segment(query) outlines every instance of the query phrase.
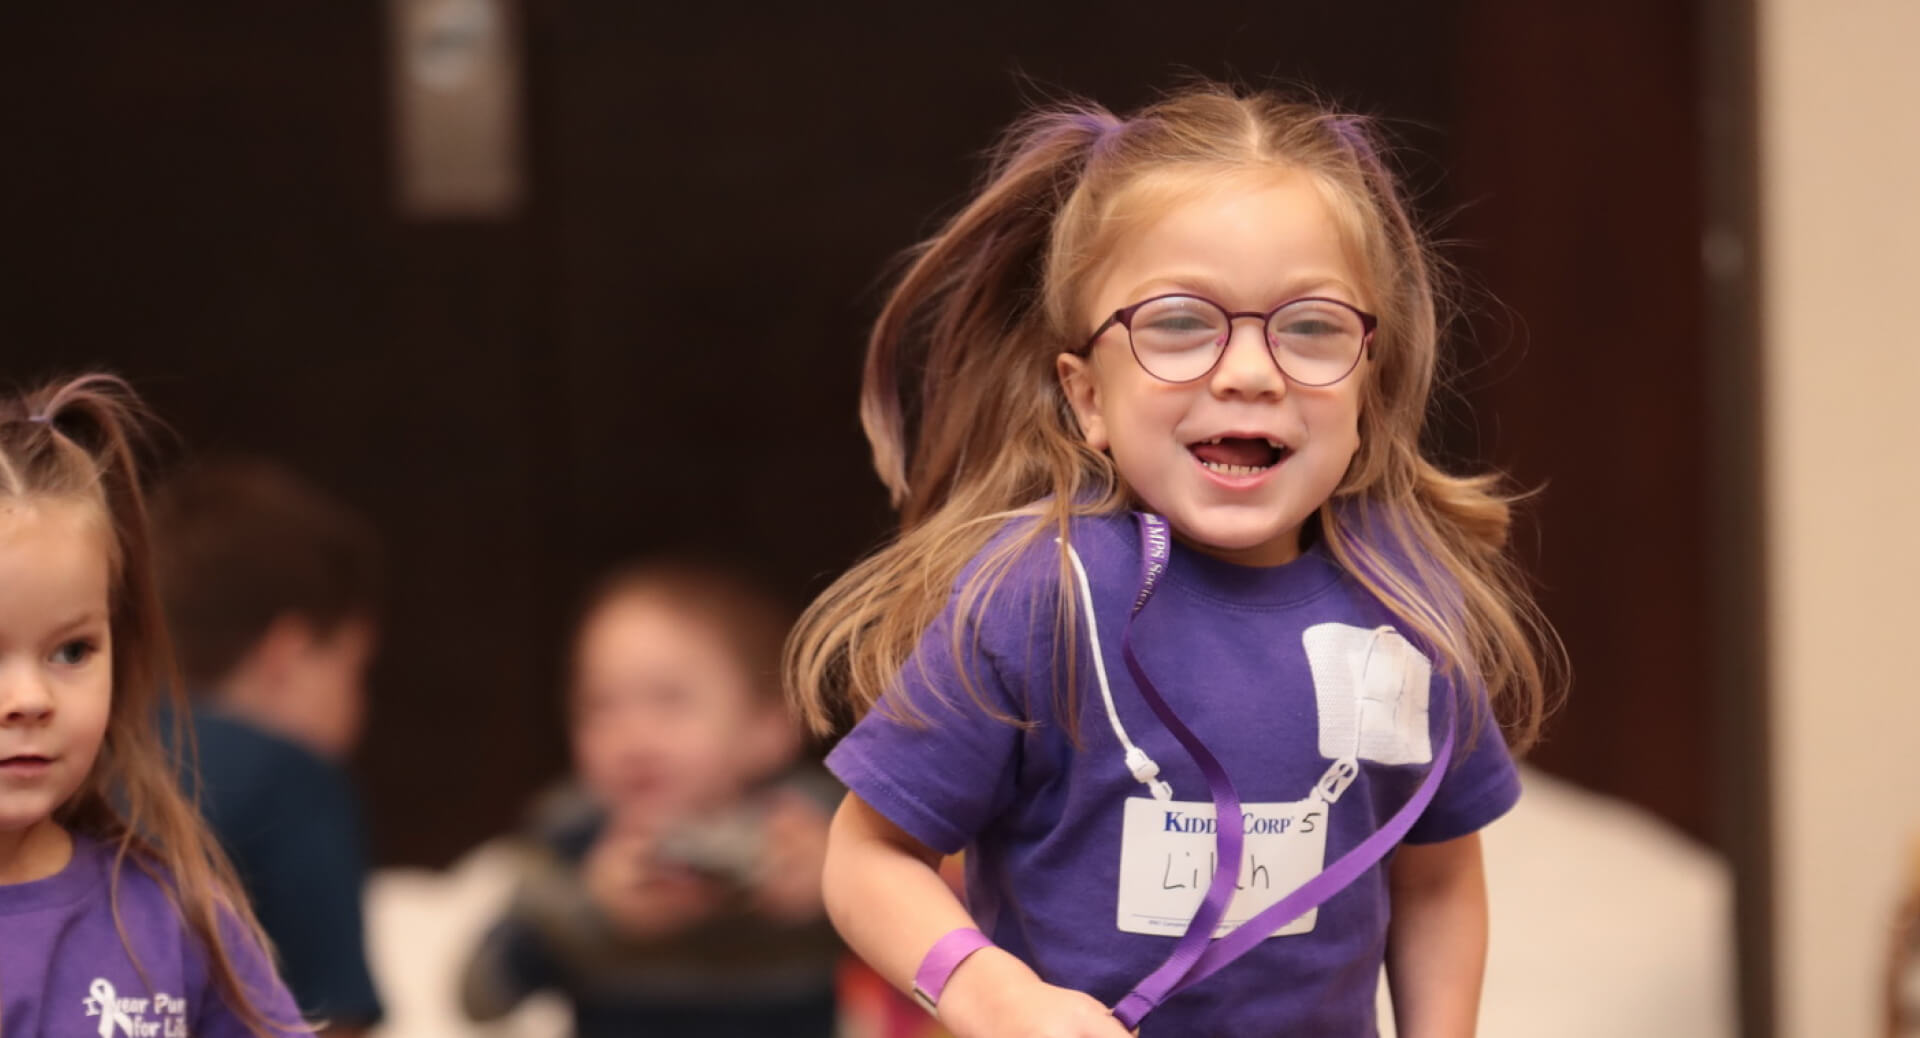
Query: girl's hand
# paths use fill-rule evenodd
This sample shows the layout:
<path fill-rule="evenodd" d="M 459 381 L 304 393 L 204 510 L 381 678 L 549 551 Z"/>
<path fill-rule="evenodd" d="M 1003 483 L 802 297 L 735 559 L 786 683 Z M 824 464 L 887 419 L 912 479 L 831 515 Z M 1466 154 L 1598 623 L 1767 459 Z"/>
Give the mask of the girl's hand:
<path fill-rule="evenodd" d="M 764 819 L 764 859 L 757 870 L 753 893 L 757 906 L 768 917 L 787 923 L 802 923 L 821 918 L 824 913 L 822 874 L 826 854 L 829 818 L 821 808 L 801 794 L 785 790 L 772 798 Z"/>
<path fill-rule="evenodd" d="M 1127 1038 L 1129 1032 L 1112 1016 L 1108 1008 L 1085 993 L 1045 983 L 1015 957 L 994 947 L 975 952 L 956 970 L 941 996 L 938 1016 L 957 1038 Z"/>
<path fill-rule="evenodd" d="M 589 851 L 582 867 L 589 898 L 620 933 L 631 938 L 647 939 L 671 936 L 711 916 L 723 898 L 718 885 L 683 869 L 660 865 L 654 853 L 656 843 L 650 834 L 633 828 L 610 825 Z"/>

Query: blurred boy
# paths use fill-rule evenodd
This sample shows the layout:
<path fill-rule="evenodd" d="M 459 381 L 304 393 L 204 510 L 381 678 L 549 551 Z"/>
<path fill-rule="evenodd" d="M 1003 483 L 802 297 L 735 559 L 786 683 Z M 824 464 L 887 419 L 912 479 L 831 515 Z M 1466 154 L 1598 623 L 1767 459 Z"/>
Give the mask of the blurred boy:
<path fill-rule="evenodd" d="M 823 773 L 794 769 L 802 740 L 781 696 L 777 670 L 788 617 L 747 583 L 713 570 L 656 565 L 615 575 L 591 602 L 574 645 L 570 716 L 577 787 L 547 801 L 525 846 L 524 875 L 512 907 L 477 949 L 464 980 L 464 1006 L 475 1020 L 501 1016 L 535 989 L 555 989 L 570 999 L 581 1038 L 620 1035 L 780 1036 L 829 1038 L 835 1026 L 833 979 L 841 948 L 825 918 L 819 890 L 829 806 L 837 793 Z"/>
<path fill-rule="evenodd" d="M 380 567 L 376 535 L 358 515 L 279 467 L 264 462 L 234 461 L 192 467 L 158 490 L 153 516 L 161 589 L 184 677 L 194 695 L 192 727 L 197 745 L 201 810 L 231 859 L 282 962 L 283 976 L 305 1015 L 326 1025 L 328 1038 L 352 1038 L 379 1021 L 382 1011 L 366 961 L 361 897 L 366 868 L 359 804 L 342 764 L 359 740 L 365 702 L 364 681 L 375 643 Z"/>

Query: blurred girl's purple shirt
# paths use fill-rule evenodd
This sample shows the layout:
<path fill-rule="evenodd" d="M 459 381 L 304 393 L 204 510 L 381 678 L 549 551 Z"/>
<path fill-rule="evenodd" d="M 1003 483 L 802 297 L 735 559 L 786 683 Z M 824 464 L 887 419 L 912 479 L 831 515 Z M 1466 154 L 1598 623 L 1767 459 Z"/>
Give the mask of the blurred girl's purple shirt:
<path fill-rule="evenodd" d="M 210 973 L 205 950 L 156 881 L 129 859 L 119 871 L 118 909 L 138 965 L 116 928 L 109 888 L 113 851 L 96 841 L 76 834 L 72 859 L 58 874 L 36 881 L 0 887 L 0 1033 L 9 1036 L 82 1035 L 114 1038 L 249 1038 L 251 1031 L 220 995 Z M 294 1004 L 263 951 L 233 925 L 224 934 L 228 952 L 256 1006 L 269 1021 L 291 1025 L 299 1019 Z M 288 1034 L 309 1034 L 304 1027 Z"/>

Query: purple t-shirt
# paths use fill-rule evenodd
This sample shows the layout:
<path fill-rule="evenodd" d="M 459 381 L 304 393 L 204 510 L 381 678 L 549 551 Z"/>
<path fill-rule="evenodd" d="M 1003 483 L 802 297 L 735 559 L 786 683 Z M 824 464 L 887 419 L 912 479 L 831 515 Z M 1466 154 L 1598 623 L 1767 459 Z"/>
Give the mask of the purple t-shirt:
<path fill-rule="evenodd" d="M 117 933 L 109 889 L 113 850 L 97 841 L 76 835 L 72 860 L 57 874 L 34 882 L 0 886 L 0 1032 L 9 1038 L 48 1035 L 97 1035 L 103 1038 L 242 1038 L 252 1035 L 241 1017 L 227 1004 L 210 972 L 207 953 L 158 884 L 129 859 L 119 872 L 118 910 L 139 965 Z M 299 1013 L 263 951 L 233 926 L 225 936 L 228 953 L 251 999 L 269 1022 L 296 1025 Z M 304 1027 L 282 1033 L 310 1034 Z"/>
<path fill-rule="evenodd" d="M 1097 681 L 1084 617 L 1077 637 L 1077 749 L 1056 712 L 1058 549 L 1049 537 L 1016 560 L 978 624 L 964 632 L 960 649 L 975 691 L 998 711 L 1031 724 L 1016 728 L 981 711 L 961 682 L 953 650 L 953 604 L 929 629 L 902 674 L 902 689 L 933 721 L 919 729 L 873 711 L 832 752 L 827 763 L 849 788 L 916 839 L 944 854 L 966 849 L 968 907 L 986 933 L 1048 980 L 1113 1004 L 1167 958 L 1192 909 L 1154 914 L 1172 898 L 1197 904 L 1210 874 L 1210 803 L 1209 787 L 1196 765 L 1152 714 L 1121 661 L 1120 637 L 1139 586 L 1141 550 L 1134 520 L 1126 515 L 1076 519 L 1070 543 L 1086 567 L 1113 704 L 1111 719 Z M 1382 604 L 1319 550 L 1277 568 L 1230 565 L 1176 544 L 1167 572 L 1133 630 L 1135 652 L 1162 695 L 1226 768 L 1249 811 L 1249 854 L 1240 881 L 1276 899 L 1390 820 L 1423 780 L 1450 723 L 1460 735 L 1453 765 L 1407 840 L 1436 842 L 1470 834 L 1507 811 L 1520 795 L 1515 767 L 1487 714 L 1455 702 L 1451 685 L 1412 638 L 1381 630 L 1401 626 Z M 1302 920 L 1311 929 L 1268 938 L 1242 959 L 1166 1001 L 1144 1020 L 1143 1035 L 1374 1035 L 1376 985 L 1385 950 L 1390 905 L 1384 861 Z M 1172 800 L 1159 802 L 1130 772 L 1117 728 L 1157 763 Z M 1358 776 L 1330 801 L 1315 790 L 1340 758 L 1357 762 Z"/>

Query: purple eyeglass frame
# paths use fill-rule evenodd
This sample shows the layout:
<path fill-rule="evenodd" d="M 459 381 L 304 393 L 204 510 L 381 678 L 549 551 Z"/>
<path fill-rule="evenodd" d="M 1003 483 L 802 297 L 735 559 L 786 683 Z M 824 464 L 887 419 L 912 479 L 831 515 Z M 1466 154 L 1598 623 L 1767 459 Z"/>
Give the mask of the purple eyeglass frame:
<path fill-rule="evenodd" d="M 1172 384 L 1183 384 L 1204 379 L 1216 369 L 1225 353 L 1223 340 L 1212 364 L 1204 371 L 1190 379 L 1179 380 L 1167 379 L 1152 371 L 1140 357 L 1134 343 L 1131 322 L 1135 314 L 1146 305 L 1170 298 L 1190 299 L 1211 306 L 1226 317 L 1229 340 L 1233 321 L 1249 318 L 1260 320 L 1264 329 L 1280 311 L 1300 303 L 1313 302 L 1329 304 L 1348 310 L 1360 319 L 1363 331 L 1361 347 L 1350 366 L 1337 377 L 1323 382 L 1304 382 L 1285 371 L 1269 340 L 1269 355 L 1284 378 L 1297 385 L 1316 388 L 1337 384 L 1345 379 L 1357 368 L 1360 358 L 1370 352 L 1371 340 L 1378 326 L 1378 317 L 1341 300 L 1318 296 L 1297 297 L 1281 303 L 1265 313 L 1250 311 L 1235 312 L 1209 298 L 1186 292 L 1160 294 L 1115 310 L 1093 333 L 1076 353 L 1083 355 L 1089 352 L 1101 337 L 1116 324 L 1126 329 L 1129 336 L 1129 350 L 1136 362 L 1150 377 Z"/>

